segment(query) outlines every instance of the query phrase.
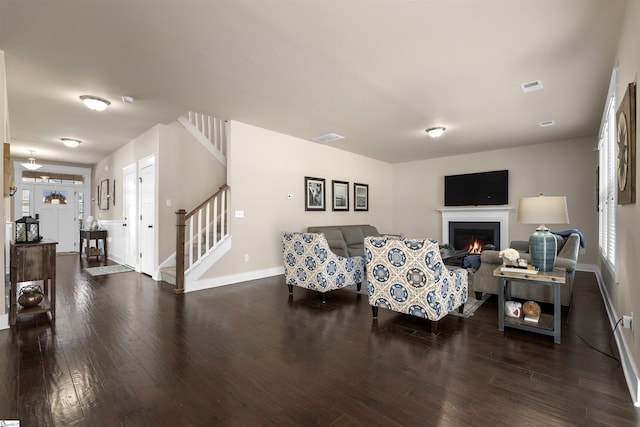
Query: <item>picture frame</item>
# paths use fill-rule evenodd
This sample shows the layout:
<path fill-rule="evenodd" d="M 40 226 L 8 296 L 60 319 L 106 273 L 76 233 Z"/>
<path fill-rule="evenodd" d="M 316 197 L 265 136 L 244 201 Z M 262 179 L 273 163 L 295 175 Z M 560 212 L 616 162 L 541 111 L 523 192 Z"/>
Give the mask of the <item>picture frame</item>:
<path fill-rule="evenodd" d="M 369 193 L 367 184 L 354 183 L 354 211 L 368 211 Z"/>
<path fill-rule="evenodd" d="M 343 181 L 332 180 L 332 211 L 349 211 L 349 182 Z"/>
<path fill-rule="evenodd" d="M 636 191 L 635 187 L 636 177 L 636 88 L 635 83 L 629 83 L 624 96 L 616 114 L 617 139 L 616 143 L 617 151 L 617 184 L 618 188 L 617 195 L 617 203 L 621 205 L 628 204 L 634 204 L 636 200 Z"/>
<path fill-rule="evenodd" d="M 110 196 L 112 206 L 115 206 L 116 198 L 116 179 L 113 179 L 111 198 Z"/>
<path fill-rule="evenodd" d="M 109 179 L 105 179 L 101 181 L 99 189 L 99 210 L 109 210 Z"/>
<path fill-rule="evenodd" d="M 325 179 L 305 176 L 304 180 L 305 190 L 305 211 L 326 211 L 326 196 Z"/>

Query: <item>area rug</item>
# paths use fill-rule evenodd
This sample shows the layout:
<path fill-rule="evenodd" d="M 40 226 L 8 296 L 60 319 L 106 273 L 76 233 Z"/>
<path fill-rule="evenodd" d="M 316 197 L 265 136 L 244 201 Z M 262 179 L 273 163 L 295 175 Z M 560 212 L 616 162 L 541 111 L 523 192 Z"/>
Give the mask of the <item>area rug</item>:
<path fill-rule="evenodd" d="M 482 299 L 479 300 L 475 299 L 475 292 L 471 292 L 468 296 L 467 302 L 465 304 L 463 313 L 459 313 L 456 309 L 448 314 L 466 318 L 473 316 L 475 312 L 490 296 L 490 294 L 484 293 Z"/>
<path fill-rule="evenodd" d="M 105 275 L 110 274 L 126 272 L 133 271 L 131 268 L 123 265 L 109 265 L 111 266 L 93 267 L 84 269 L 87 273 L 93 276 Z"/>

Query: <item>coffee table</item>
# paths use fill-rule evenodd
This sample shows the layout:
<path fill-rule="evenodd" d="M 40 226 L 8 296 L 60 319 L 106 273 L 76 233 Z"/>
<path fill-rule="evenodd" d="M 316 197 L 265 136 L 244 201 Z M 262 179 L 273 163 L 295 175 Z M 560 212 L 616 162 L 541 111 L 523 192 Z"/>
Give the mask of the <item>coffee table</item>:
<path fill-rule="evenodd" d="M 459 250 L 441 249 L 440 254 L 442 259 L 445 264 L 460 260 L 468 255 L 468 250 Z"/>

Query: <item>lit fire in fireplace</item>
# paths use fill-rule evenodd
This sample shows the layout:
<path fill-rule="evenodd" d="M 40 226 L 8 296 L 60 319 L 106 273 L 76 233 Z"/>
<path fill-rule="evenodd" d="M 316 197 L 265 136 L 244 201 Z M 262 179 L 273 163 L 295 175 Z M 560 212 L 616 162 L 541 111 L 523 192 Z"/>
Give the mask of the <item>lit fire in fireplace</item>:
<path fill-rule="evenodd" d="M 483 247 L 483 243 L 477 240 L 475 240 L 470 244 L 468 248 L 468 253 L 471 254 L 480 254 L 482 251 Z"/>

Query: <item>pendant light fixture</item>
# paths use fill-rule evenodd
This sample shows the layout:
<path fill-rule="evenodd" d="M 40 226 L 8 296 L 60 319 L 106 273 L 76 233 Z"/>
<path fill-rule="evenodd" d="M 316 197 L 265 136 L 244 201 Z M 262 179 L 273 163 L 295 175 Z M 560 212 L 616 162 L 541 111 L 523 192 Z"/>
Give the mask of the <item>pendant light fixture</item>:
<path fill-rule="evenodd" d="M 25 163 L 21 163 L 21 165 L 25 168 L 30 170 L 34 170 L 38 169 L 43 166 L 41 165 L 36 163 L 36 161 L 34 157 L 33 156 L 33 150 L 29 150 L 30 154 L 31 152 L 31 157 L 29 157 L 27 162 Z"/>

